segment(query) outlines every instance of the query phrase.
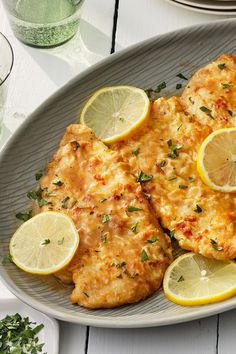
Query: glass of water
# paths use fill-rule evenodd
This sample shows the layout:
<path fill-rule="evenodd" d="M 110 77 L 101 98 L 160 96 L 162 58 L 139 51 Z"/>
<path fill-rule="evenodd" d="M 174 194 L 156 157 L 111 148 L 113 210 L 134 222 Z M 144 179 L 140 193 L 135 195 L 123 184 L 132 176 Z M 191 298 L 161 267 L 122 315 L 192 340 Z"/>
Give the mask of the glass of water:
<path fill-rule="evenodd" d="M 39 47 L 51 47 L 59 45 L 65 42 L 74 36 L 78 29 L 81 16 L 81 10 L 84 0 L 3 0 L 3 3 L 7 11 L 12 29 L 17 38 L 28 45 Z"/>
<path fill-rule="evenodd" d="M 2 132 L 2 127 L 4 112 L 7 94 L 7 88 L 10 74 L 12 70 L 14 59 L 13 51 L 11 46 L 9 42 L 5 36 L 0 32 L 0 136 Z"/>

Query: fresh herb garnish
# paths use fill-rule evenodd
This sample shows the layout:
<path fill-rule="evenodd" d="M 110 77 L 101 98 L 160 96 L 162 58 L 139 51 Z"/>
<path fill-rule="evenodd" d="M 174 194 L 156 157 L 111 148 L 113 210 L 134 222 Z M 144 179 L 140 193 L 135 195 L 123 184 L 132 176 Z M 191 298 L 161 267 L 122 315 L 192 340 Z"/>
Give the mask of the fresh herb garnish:
<path fill-rule="evenodd" d="M 157 86 L 155 90 L 155 92 L 159 93 L 164 89 L 166 88 L 166 82 L 163 82 Z"/>
<path fill-rule="evenodd" d="M 188 80 L 188 78 L 187 78 L 181 73 L 180 73 L 176 75 L 178 77 L 185 80 Z"/>
<path fill-rule="evenodd" d="M 125 266 L 126 265 L 126 261 L 125 263 L 124 261 L 116 265 L 117 268 L 121 268 Z"/>
<path fill-rule="evenodd" d="M 227 89 L 232 88 L 233 85 L 232 82 L 228 82 L 230 83 L 222 83 L 222 85 L 223 89 Z"/>
<path fill-rule="evenodd" d="M 67 209 L 68 205 L 67 207 L 67 204 L 70 198 L 68 195 L 67 197 L 65 197 L 62 201 L 61 207 L 65 209 Z"/>
<path fill-rule="evenodd" d="M 164 160 L 162 160 L 159 165 L 161 168 L 165 166 L 166 165 L 166 161 Z"/>
<path fill-rule="evenodd" d="M 138 175 L 137 182 L 143 183 L 149 181 L 153 179 L 153 176 L 152 175 L 148 175 L 146 174 L 142 171 L 140 171 Z"/>
<path fill-rule="evenodd" d="M 176 88 L 177 90 L 182 88 L 182 84 L 181 83 L 177 83 L 179 84 L 176 84 Z"/>
<path fill-rule="evenodd" d="M 201 105 L 200 110 L 205 113 L 212 119 L 214 119 L 212 115 L 212 110 L 211 110 L 204 106 L 202 106 Z"/>
<path fill-rule="evenodd" d="M 107 235 L 109 234 L 105 233 L 107 234 L 102 234 L 101 236 L 101 240 L 103 243 L 107 243 L 108 240 Z"/>
<path fill-rule="evenodd" d="M 140 152 L 140 148 L 137 148 L 137 149 L 132 152 L 132 153 L 134 156 L 138 156 Z"/>
<path fill-rule="evenodd" d="M 181 282 L 184 281 L 184 277 L 181 275 L 179 279 L 178 278 L 177 282 Z"/>
<path fill-rule="evenodd" d="M 44 175 L 40 172 L 39 172 L 35 174 L 35 177 L 36 181 L 40 180 L 40 178 Z"/>
<path fill-rule="evenodd" d="M 24 222 L 30 219 L 31 217 L 32 219 L 32 211 L 31 209 L 28 213 L 24 213 L 20 212 L 15 215 L 17 219 L 24 221 Z"/>
<path fill-rule="evenodd" d="M 189 187 L 185 185 L 179 185 L 179 188 L 182 189 L 187 189 Z"/>
<path fill-rule="evenodd" d="M 55 182 L 53 184 L 57 186 L 62 186 L 64 183 L 60 181 Z"/>
<path fill-rule="evenodd" d="M 103 223 L 108 223 L 110 220 L 110 216 L 108 214 L 104 214 L 101 216 L 102 222 Z"/>
<path fill-rule="evenodd" d="M 174 229 L 170 231 L 169 230 L 169 235 L 171 239 L 174 239 L 175 238 L 174 234 L 175 236 L 175 229 Z"/>
<path fill-rule="evenodd" d="M 203 212 L 202 211 L 202 209 L 197 203 L 196 205 L 196 209 L 195 207 L 194 212 L 199 213 Z"/>
<path fill-rule="evenodd" d="M 221 70 L 225 69 L 226 65 L 225 63 L 221 63 L 223 64 L 218 64 L 218 68 Z"/>
<path fill-rule="evenodd" d="M 141 262 L 147 261 L 149 258 L 145 250 L 143 249 L 140 256 L 141 258 Z"/>
<path fill-rule="evenodd" d="M 189 183 L 192 183 L 195 179 L 193 177 L 189 177 L 188 180 Z"/>
<path fill-rule="evenodd" d="M 127 208 L 128 212 L 133 212 L 140 211 L 143 209 L 132 206 L 128 206 L 128 210 Z"/>
<path fill-rule="evenodd" d="M 176 145 L 172 143 L 172 139 L 169 139 L 167 142 L 167 144 L 169 148 L 172 152 L 168 154 L 168 157 L 175 158 L 177 158 L 179 156 L 178 149 L 179 151 L 182 147 L 183 146 Z"/>
<path fill-rule="evenodd" d="M 135 222 L 131 227 L 132 232 L 135 234 L 137 233 L 137 227 L 139 222 Z"/>
<path fill-rule="evenodd" d="M 35 323 L 29 321 L 28 317 L 23 318 L 17 313 L 14 315 L 8 315 L 0 321 L 0 353 L 5 354 L 36 354 L 41 352 L 44 345 L 44 343 L 39 343 L 39 339 L 37 335 L 43 328 L 45 326 L 42 324 L 34 327 Z"/>
<path fill-rule="evenodd" d="M 39 201 L 39 207 L 41 207 L 48 204 L 48 201 L 43 198 L 42 197 Z"/>
<path fill-rule="evenodd" d="M 213 248 L 217 251 L 223 250 L 222 249 L 222 247 L 218 245 L 217 241 L 213 240 L 215 239 L 210 239 L 210 241 L 212 245 Z"/>
<path fill-rule="evenodd" d="M 191 104 L 194 104 L 194 102 L 192 98 L 193 97 L 189 97 L 189 100 Z"/>
<path fill-rule="evenodd" d="M 228 110 L 229 115 L 232 117 L 233 116 L 233 112 L 230 110 Z"/>
<path fill-rule="evenodd" d="M 102 203 L 106 201 L 107 199 L 108 198 L 104 198 L 102 199 L 98 202 Z"/>
<path fill-rule="evenodd" d="M 42 191 L 42 189 L 40 188 L 36 191 L 31 191 L 27 193 L 27 197 L 30 199 L 35 200 L 41 197 Z"/>
<path fill-rule="evenodd" d="M 64 238 L 63 236 L 61 240 L 58 240 L 58 245 L 62 245 L 64 242 Z"/>
<path fill-rule="evenodd" d="M 167 180 L 169 181 L 172 181 L 177 179 L 177 177 L 175 176 L 171 177 Z"/>
<path fill-rule="evenodd" d="M 51 242 L 50 239 L 45 239 L 43 243 L 40 244 L 42 245 L 46 245 L 50 243 Z"/>
<path fill-rule="evenodd" d="M 157 241 L 157 237 L 158 236 L 154 235 L 149 239 L 146 241 L 149 243 L 155 243 Z"/>

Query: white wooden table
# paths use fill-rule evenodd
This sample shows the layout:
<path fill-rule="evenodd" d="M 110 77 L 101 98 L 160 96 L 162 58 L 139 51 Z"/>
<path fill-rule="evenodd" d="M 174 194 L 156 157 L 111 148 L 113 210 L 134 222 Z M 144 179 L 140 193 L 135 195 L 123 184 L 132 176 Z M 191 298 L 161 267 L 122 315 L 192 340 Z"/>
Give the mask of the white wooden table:
<path fill-rule="evenodd" d="M 29 114 L 45 99 L 59 87 L 87 67 L 116 51 L 154 35 L 159 34 L 194 24 L 212 21 L 223 17 L 212 15 L 200 14 L 177 8 L 161 0 L 86 0 L 84 10 L 80 33 L 72 40 L 63 46 L 48 50 L 40 50 L 25 46 L 16 40 L 9 27 L 4 11 L 0 1 L 0 29 L 9 39 L 12 44 L 15 55 L 15 63 L 10 82 L 3 136 L 0 142 L 0 147 Z M 191 353 L 208 354 L 235 354 L 236 336 L 236 310 L 224 314 L 201 320 L 177 325 L 145 329 L 107 329 L 87 327 L 66 323 L 60 323 L 60 354 L 145 354 L 187 354 Z M 13 297 L 13 295 L 0 283 L 0 297 Z"/>

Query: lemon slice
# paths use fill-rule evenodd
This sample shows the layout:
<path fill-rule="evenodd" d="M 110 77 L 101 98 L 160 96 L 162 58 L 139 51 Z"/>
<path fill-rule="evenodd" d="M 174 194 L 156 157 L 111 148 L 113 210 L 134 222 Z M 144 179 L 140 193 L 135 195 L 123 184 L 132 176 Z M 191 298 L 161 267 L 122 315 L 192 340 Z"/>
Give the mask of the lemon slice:
<path fill-rule="evenodd" d="M 200 175 L 204 183 L 211 187 L 213 189 L 224 192 L 236 192 L 236 128 L 234 127 L 232 128 L 226 128 L 217 130 L 212 133 L 205 139 L 200 148 L 198 153 L 197 160 L 197 168 Z"/>
<path fill-rule="evenodd" d="M 30 219 L 19 227 L 10 240 L 10 254 L 14 263 L 23 270 L 30 273 L 39 274 L 51 274 L 61 269 L 70 262 L 79 244 L 79 238 L 78 233 L 72 220 L 64 214 L 56 212 L 43 212 Z"/>
<path fill-rule="evenodd" d="M 107 143 L 112 143 L 121 139 L 122 139 L 131 133 L 140 126 L 143 121 L 148 117 L 150 109 L 150 102 L 145 92 L 141 89 L 130 86 L 116 86 L 112 87 L 107 87 L 99 90 L 93 94 L 86 104 L 82 111 L 80 119 L 81 123 L 86 125 L 91 128 L 97 137 Z"/>
<path fill-rule="evenodd" d="M 236 294 L 236 263 L 229 261 L 222 261 L 206 258 L 198 254 L 190 253 L 186 253 L 175 260 L 168 268 L 165 274 L 163 284 L 164 292 L 167 298 L 177 304 L 189 306 L 206 304 L 224 300 Z"/>

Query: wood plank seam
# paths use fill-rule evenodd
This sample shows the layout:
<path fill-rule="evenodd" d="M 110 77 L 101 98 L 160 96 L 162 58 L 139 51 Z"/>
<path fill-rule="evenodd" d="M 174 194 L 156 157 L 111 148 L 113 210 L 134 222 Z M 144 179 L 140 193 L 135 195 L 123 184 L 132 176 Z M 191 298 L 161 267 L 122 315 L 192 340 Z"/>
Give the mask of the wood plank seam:
<path fill-rule="evenodd" d="M 88 325 L 86 328 L 86 333 L 85 346 L 84 353 L 87 354 L 88 354 L 89 339 L 90 329 L 90 328 Z"/>
<path fill-rule="evenodd" d="M 113 22 L 112 37 L 111 49 L 110 54 L 114 53 L 115 52 L 116 40 L 117 23 L 118 21 L 119 4 L 119 0 L 115 0 L 115 6 L 113 18 Z"/>
<path fill-rule="evenodd" d="M 217 318 L 217 326 L 216 341 L 216 354 L 220 353 L 219 352 L 219 328 L 220 316 L 218 313 Z"/>

